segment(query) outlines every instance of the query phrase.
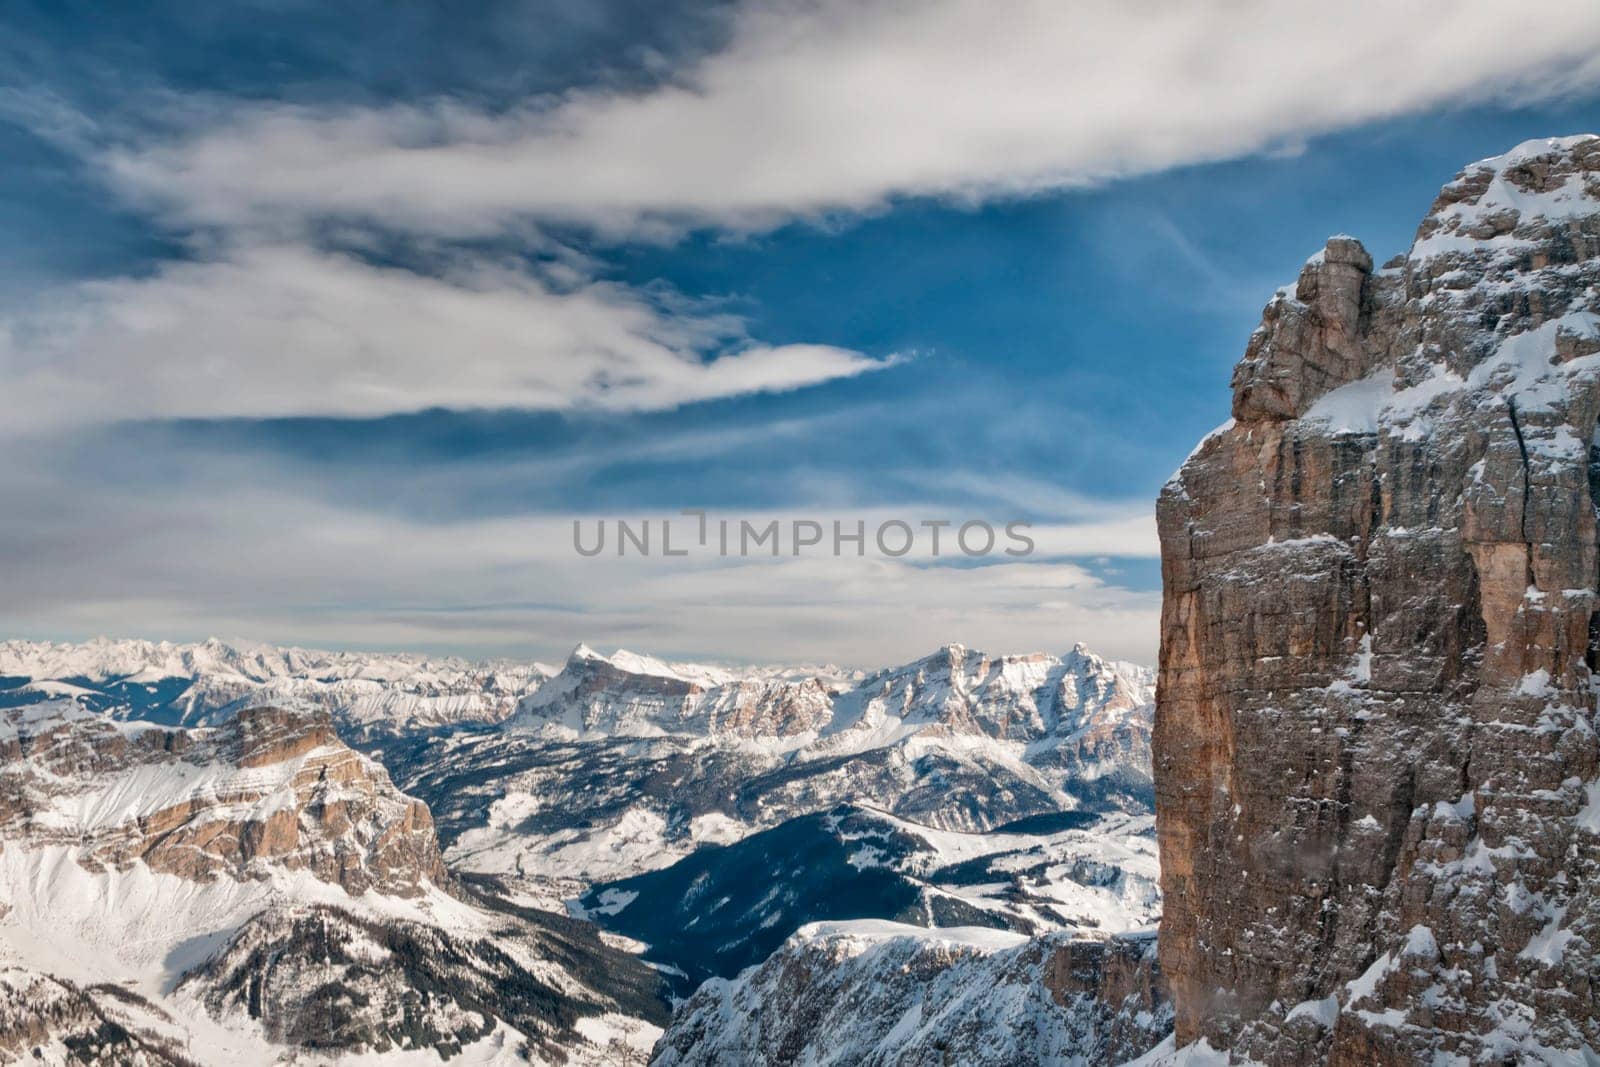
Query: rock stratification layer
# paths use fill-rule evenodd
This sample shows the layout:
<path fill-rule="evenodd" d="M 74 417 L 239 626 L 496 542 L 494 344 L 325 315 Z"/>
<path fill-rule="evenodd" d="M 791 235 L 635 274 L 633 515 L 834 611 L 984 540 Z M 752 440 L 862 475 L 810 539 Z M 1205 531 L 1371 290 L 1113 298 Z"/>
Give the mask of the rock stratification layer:
<path fill-rule="evenodd" d="M 188 730 L 138 722 L 118 722 L 64 701 L 0 713 L 0 844 L 10 849 L 73 849 L 77 863 L 90 870 L 125 870 L 141 862 L 153 871 L 207 883 L 221 877 L 264 880 L 276 870 L 305 870 L 356 895 L 371 890 L 405 896 L 448 881 L 427 806 L 397 791 L 380 765 L 339 742 L 327 717 L 270 708 L 246 709 L 219 727 Z"/>
<path fill-rule="evenodd" d="M 1535 141 L 1467 168 L 1440 193 L 1408 253 L 1377 269 L 1357 240 L 1335 237 L 1269 305 L 1234 376 L 1233 420 L 1207 438 L 1163 491 L 1159 505 L 1165 592 L 1154 758 L 1165 906 L 1160 954 L 1176 1000 L 1179 1044 L 1200 1039 L 1270 1063 L 1414 1063 L 1442 1054 L 1500 1062 L 1600 1046 L 1600 798 L 1593 676 L 1597 630 L 1596 423 L 1600 413 L 1600 136 Z"/>

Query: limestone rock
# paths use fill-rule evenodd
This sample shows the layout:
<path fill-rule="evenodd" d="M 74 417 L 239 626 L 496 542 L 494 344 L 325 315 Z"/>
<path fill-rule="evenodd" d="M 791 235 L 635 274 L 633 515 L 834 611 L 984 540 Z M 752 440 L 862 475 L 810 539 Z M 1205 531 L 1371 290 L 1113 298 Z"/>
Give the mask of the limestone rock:
<path fill-rule="evenodd" d="M 140 860 L 156 871 L 207 883 L 222 875 L 242 879 L 268 876 L 274 869 L 303 870 L 356 894 L 372 889 L 401 894 L 418 892 L 426 880 L 442 885 L 447 879 L 427 806 L 397 791 L 380 765 L 340 743 L 327 716 L 260 707 L 243 711 L 221 726 L 189 730 L 113 720 L 69 703 L 13 709 L 0 720 L 0 841 L 10 848 L 72 847 L 85 867 L 123 869 Z"/>
<path fill-rule="evenodd" d="M 1176 999 L 1178 1044 L 1201 1040 L 1272 1064 L 1429 1062 L 1437 1055 L 1510 1062 L 1600 1049 L 1600 751 L 1595 732 L 1597 547 L 1595 442 L 1600 389 L 1600 136 L 1534 141 L 1468 168 L 1439 195 L 1407 255 L 1376 271 L 1359 243 L 1338 237 L 1271 303 L 1234 376 L 1234 421 L 1207 438 L 1162 492 L 1158 508 L 1165 586 L 1154 756 L 1164 895 L 1161 956 Z"/>

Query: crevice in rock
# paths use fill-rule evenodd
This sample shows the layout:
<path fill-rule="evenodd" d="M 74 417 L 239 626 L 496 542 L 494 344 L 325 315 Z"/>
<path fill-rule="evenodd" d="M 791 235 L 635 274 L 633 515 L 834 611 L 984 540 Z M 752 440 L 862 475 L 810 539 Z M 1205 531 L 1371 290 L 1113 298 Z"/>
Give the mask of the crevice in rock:
<path fill-rule="evenodd" d="M 1591 437 L 1588 453 L 1588 485 L 1591 503 L 1598 520 L 1600 520 L 1600 422 Z M 1588 630 L 1588 638 L 1585 656 L 1585 662 L 1592 675 L 1600 674 L 1600 608 L 1590 615 Z"/>
<path fill-rule="evenodd" d="M 1523 491 L 1522 507 L 1519 515 L 1521 540 L 1526 544 L 1532 545 L 1528 530 L 1528 516 L 1531 497 L 1531 469 L 1529 455 L 1526 443 L 1520 424 L 1514 398 L 1508 398 L 1507 404 L 1511 426 L 1520 452 L 1522 473 Z M 1531 571 L 1532 563 L 1530 555 L 1529 566 Z"/>

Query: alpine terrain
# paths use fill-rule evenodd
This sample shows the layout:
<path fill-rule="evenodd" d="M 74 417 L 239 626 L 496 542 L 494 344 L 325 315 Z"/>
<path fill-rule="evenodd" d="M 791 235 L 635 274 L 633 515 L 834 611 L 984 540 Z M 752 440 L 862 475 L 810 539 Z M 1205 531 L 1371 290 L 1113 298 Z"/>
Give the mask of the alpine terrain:
<path fill-rule="evenodd" d="M 819 1062 L 859 1063 L 860 1042 L 844 1039 L 864 982 L 901 1017 L 928 993 L 920 980 L 883 984 L 878 972 L 936 976 L 965 1007 L 899 1031 L 872 1012 L 873 1048 L 935 1048 L 991 1017 L 1018 1020 L 1032 1035 L 970 1062 L 1004 1063 L 1068 1049 L 1080 1062 L 1150 1047 L 1172 1027 L 1150 939 L 1161 907 L 1148 766 L 1153 672 L 1075 648 L 1065 656 L 990 656 L 954 645 L 892 670 L 726 669 L 578 648 L 561 668 L 247 646 L 100 640 L 82 646 L 14 641 L 0 645 L 0 713 L 4 718 L 0 947 L 9 970 L 0 1007 L 0 1055 L 60 1062 L 274 1062 L 286 1058 L 611 1063 L 662 1062 L 751 1062 L 747 1034 L 717 1028 L 731 997 L 748 1025 L 776 1025 L 748 1007 L 767 985 L 838 964 L 834 975 L 805 994 L 808 1015 L 831 1018 L 839 1043 L 807 1052 Z M 779 1064 L 814 1032 L 804 1026 L 759 1047 Z"/>

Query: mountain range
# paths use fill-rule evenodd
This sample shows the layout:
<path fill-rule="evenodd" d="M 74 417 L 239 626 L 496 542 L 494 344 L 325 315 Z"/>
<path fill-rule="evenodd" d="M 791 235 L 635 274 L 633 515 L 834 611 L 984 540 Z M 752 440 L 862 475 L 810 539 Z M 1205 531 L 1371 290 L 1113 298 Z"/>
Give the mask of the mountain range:
<path fill-rule="evenodd" d="M 0 1052 L 62 1062 L 273 1062 L 285 1056 L 643 1063 L 678 1001 L 807 940 L 816 922 L 894 922 L 905 931 L 986 929 L 1019 945 L 1031 936 L 1094 937 L 1149 927 L 1159 912 L 1148 766 L 1152 671 L 1075 648 L 1064 656 L 990 656 L 957 646 L 882 672 L 703 666 L 579 646 L 559 670 L 528 664 L 232 645 L 100 640 L 81 645 L 16 641 L 0 644 L 0 845 L 0 941 L 11 976 L 0 1004 Z"/>

